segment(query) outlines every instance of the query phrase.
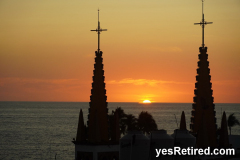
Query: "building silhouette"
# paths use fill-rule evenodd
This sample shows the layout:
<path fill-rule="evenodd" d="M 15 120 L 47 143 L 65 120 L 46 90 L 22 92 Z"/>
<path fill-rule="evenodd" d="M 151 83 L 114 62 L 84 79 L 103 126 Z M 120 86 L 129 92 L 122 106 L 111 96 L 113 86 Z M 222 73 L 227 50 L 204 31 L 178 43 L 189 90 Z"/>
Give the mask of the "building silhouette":
<path fill-rule="evenodd" d="M 75 159 L 78 160 L 119 160 L 119 123 L 118 119 L 117 114 L 113 114 L 113 122 L 111 127 L 109 122 L 108 107 L 105 85 L 104 80 L 105 80 L 103 66 L 103 60 L 102 56 L 103 52 L 100 49 L 100 32 L 108 30 L 104 29 L 101 29 L 99 19 L 99 9 L 98 11 L 98 29 L 90 31 L 96 31 L 98 35 L 98 48 L 95 52 L 95 61 L 92 80 L 93 78 L 89 107 L 89 111 L 87 125 L 84 125 L 83 114 L 82 110 L 80 110 L 78 126 L 76 141 L 74 138 L 73 142 L 75 145 Z"/>
<path fill-rule="evenodd" d="M 206 22 L 204 19 L 203 6 L 203 1 L 202 4 L 202 21 L 199 23 L 194 23 L 196 24 L 200 24 L 202 27 L 202 45 L 199 49 L 200 54 L 198 56 L 199 59 L 196 79 L 195 88 L 194 92 L 195 96 L 193 99 L 194 103 L 192 105 L 192 114 L 190 128 L 192 133 L 197 135 L 197 147 L 200 148 L 204 148 L 208 146 L 212 147 L 216 147 L 217 144 L 216 141 L 217 140 L 216 131 L 217 128 L 215 114 L 217 113 L 213 110 L 215 110 L 214 99 L 212 95 L 213 94 L 209 64 L 207 50 L 207 48 L 204 43 L 204 29 L 205 25 L 213 23 L 211 22 Z"/>

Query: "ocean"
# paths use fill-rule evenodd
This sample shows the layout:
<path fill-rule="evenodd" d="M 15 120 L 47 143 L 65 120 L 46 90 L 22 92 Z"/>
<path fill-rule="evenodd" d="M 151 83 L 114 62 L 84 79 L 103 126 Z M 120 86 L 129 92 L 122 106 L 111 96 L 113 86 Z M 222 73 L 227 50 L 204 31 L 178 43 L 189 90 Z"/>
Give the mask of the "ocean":
<path fill-rule="evenodd" d="M 74 160 L 74 145 L 71 141 L 76 137 L 79 112 L 82 108 L 84 116 L 84 121 L 86 124 L 89 104 L 88 102 L 0 102 L 0 160 L 48 160 L 52 159 L 63 160 Z M 154 103 L 150 104 L 130 103 L 124 103 L 108 102 L 109 114 L 118 107 L 122 107 L 127 114 L 132 114 L 136 116 L 136 118 L 141 111 L 147 111 L 152 114 L 158 126 L 158 129 L 166 129 L 168 134 L 172 134 L 179 124 L 182 110 L 185 112 L 187 127 L 189 129 L 190 120 L 192 107 L 191 103 Z M 215 108 L 218 127 L 220 126 L 221 113 L 225 110 L 228 117 L 232 113 L 234 113 L 237 119 L 240 120 L 240 104 L 228 104 L 216 103 Z M 240 126 L 236 126 L 232 128 L 232 134 L 240 135 Z"/>

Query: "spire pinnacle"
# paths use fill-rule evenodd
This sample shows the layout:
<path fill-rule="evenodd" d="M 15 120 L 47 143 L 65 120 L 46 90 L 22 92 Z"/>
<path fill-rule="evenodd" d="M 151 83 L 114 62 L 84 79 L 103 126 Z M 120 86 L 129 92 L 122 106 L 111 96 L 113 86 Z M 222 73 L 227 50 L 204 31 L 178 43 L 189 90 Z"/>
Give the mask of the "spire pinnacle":
<path fill-rule="evenodd" d="M 98 23 L 99 21 L 99 7 L 98 9 Z"/>
<path fill-rule="evenodd" d="M 201 27 L 202 25 L 202 47 L 204 47 L 205 46 L 204 41 L 204 29 L 205 25 L 214 23 L 212 22 L 206 22 L 204 19 L 204 9 L 203 11 L 204 3 L 203 4 L 204 0 L 200 0 L 202 1 L 202 21 L 199 23 L 194 23 L 194 25 L 196 25 L 200 24 Z"/>
<path fill-rule="evenodd" d="M 99 13 L 99 8 L 98 10 L 98 26 L 96 30 L 89 30 L 92 31 L 96 31 L 98 35 L 98 50 L 97 50 L 99 54 L 100 50 L 100 32 L 105 31 L 107 31 L 107 29 L 101 29 L 100 26 Z"/>
<path fill-rule="evenodd" d="M 180 124 L 180 130 L 186 130 L 187 128 L 186 127 L 186 123 L 185 114 L 183 110 L 182 112 Z"/>
<path fill-rule="evenodd" d="M 76 141 L 79 142 L 85 141 L 86 137 L 85 136 L 85 131 L 84 122 L 82 109 L 81 108 L 79 115 L 79 119 L 77 132 Z"/>
<path fill-rule="evenodd" d="M 224 148 L 225 148 L 229 147 L 229 143 L 228 132 L 228 128 L 226 114 L 224 110 L 221 123 L 221 128 L 219 140 L 219 147 Z"/>

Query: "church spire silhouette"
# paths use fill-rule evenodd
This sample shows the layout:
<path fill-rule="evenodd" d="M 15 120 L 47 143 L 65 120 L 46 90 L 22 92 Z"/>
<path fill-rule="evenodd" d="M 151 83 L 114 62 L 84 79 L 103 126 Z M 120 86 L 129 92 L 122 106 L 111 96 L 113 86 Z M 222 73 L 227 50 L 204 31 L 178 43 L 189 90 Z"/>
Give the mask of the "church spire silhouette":
<path fill-rule="evenodd" d="M 100 27 L 99 14 L 99 8 L 98 10 L 98 28 L 95 30 L 90 30 L 92 31 L 96 31 L 98 35 L 98 49 L 95 53 L 95 61 L 92 80 L 93 78 L 91 93 L 89 106 L 88 125 L 88 141 L 94 143 L 104 142 L 108 142 L 109 140 L 109 129 L 108 116 L 107 99 L 105 85 L 104 81 L 105 79 L 103 67 L 103 64 L 102 51 L 100 51 L 100 32 L 105 31 L 107 31 L 107 29 L 101 29 Z"/>
<path fill-rule="evenodd" d="M 105 85 L 105 79 L 103 67 L 103 60 L 102 56 L 103 52 L 100 49 L 100 32 L 108 30 L 100 28 L 99 13 L 98 9 L 98 26 L 96 30 L 90 30 L 92 31 L 96 31 L 98 35 L 98 48 L 95 52 L 95 61 L 92 80 L 92 86 L 89 105 L 88 112 L 88 118 L 86 127 L 83 121 L 83 115 L 82 110 L 80 111 L 78 128 L 76 140 L 74 138 L 73 142 L 75 145 L 75 159 L 88 160 L 93 160 L 113 159 L 113 157 L 119 157 L 119 137 L 120 139 L 119 130 L 119 125 L 118 118 L 119 117 L 115 116 L 114 121 L 114 126 L 112 127 L 109 122 L 108 107 Z"/>
<path fill-rule="evenodd" d="M 107 29 L 101 29 L 100 27 L 99 14 L 99 8 L 98 10 L 98 26 L 96 30 L 90 30 L 92 31 L 96 31 L 98 35 L 98 50 L 96 51 L 100 52 L 100 32 L 105 31 L 107 31 Z"/>
<path fill-rule="evenodd" d="M 200 24 L 202 27 L 202 45 L 199 49 L 200 54 L 197 56 L 199 57 L 197 73 L 194 94 L 196 95 L 193 99 L 194 103 L 192 105 L 192 114 L 190 128 L 192 133 L 196 134 L 201 135 L 203 128 L 202 126 L 204 126 L 206 132 L 206 136 L 202 136 L 198 137 L 197 146 L 201 148 L 207 146 L 216 147 L 216 130 L 217 128 L 215 114 L 217 113 L 214 111 L 215 107 L 214 102 L 213 104 L 214 99 L 212 95 L 213 93 L 210 73 L 208 57 L 207 51 L 207 47 L 205 47 L 204 40 L 204 28 L 206 24 L 210 24 L 213 22 L 205 22 L 204 18 L 203 7 L 203 0 L 202 1 L 202 22 L 198 23 L 194 23 L 196 24 Z M 205 143 L 200 143 L 204 141 Z M 206 121 L 206 124 L 202 124 L 205 123 Z"/>
<path fill-rule="evenodd" d="M 204 0 L 202 0 L 202 21 L 199 23 L 194 23 L 194 25 L 196 25 L 200 24 L 202 27 L 202 47 L 204 47 L 205 46 L 204 41 L 204 31 L 205 25 L 214 23 L 212 22 L 206 22 L 204 18 L 204 12 L 203 7 L 204 9 L 203 5 L 204 7 L 204 2 L 203 4 Z"/>

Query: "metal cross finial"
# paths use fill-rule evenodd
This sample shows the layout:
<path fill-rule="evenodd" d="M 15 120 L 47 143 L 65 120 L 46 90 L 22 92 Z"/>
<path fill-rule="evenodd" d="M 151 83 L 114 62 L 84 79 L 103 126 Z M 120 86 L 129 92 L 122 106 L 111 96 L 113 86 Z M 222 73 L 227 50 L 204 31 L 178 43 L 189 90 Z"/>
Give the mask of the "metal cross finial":
<path fill-rule="evenodd" d="M 98 7 L 98 23 L 99 21 L 99 11 L 100 11 Z"/>
<path fill-rule="evenodd" d="M 204 0 L 202 0 L 202 21 L 199 23 L 194 23 L 194 25 L 196 25 L 200 24 L 202 27 L 202 47 L 204 47 L 205 46 L 204 41 L 204 29 L 205 25 L 214 23 L 212 22 L 206 22 L 204 19 L 203 5 Z"/>
<path fill-rule="evenodd" d="M 100 50 L 100 32 L 105 31 L 107 31 L 107 29 L 101 29 L 100 27 L 99 14 L 99 8 L 98 11 L 98 28 L 95 30 L 90 30 L 92 31 L 96 31 L 98 35 L 98 53 Z"/>

